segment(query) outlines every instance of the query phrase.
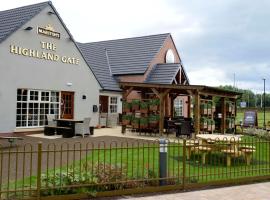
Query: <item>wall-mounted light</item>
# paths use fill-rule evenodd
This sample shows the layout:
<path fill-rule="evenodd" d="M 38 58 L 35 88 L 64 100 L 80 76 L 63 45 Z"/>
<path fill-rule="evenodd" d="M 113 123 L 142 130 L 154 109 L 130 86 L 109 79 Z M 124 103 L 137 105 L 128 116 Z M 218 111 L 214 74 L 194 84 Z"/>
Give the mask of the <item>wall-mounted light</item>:
<path fill-rule="evenodd" d="M 50 15 L 54 15 L 55 13 L 51 11 L 49 11 L 48 14 Z"/>
<path fill-rule="evenodd" d="M 24 29 L 25 30 L 29 31 L 33 29 L 33 27 L 29 26 Z"/>
<path fill-rule="evenodd" d="M 66 84 L 67 86 L 71 86 L 74 85 L 70 82 L 67 82 Z"/>

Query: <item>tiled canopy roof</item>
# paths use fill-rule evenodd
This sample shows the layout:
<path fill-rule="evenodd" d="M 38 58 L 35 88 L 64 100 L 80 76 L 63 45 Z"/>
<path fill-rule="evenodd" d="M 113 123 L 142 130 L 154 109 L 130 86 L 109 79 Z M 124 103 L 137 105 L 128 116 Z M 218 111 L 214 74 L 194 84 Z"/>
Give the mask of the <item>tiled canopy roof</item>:
<path fill-rule="evenodd" d="M 177 63 L 175 64 L 159 64 L 155 65 L 150 73 L 147 78 L 145 82 L 145 83 L 149 83 L 166 84 L 172 84 L 173 81 L 177 73 L 181 67 L 181 64 Z"/>

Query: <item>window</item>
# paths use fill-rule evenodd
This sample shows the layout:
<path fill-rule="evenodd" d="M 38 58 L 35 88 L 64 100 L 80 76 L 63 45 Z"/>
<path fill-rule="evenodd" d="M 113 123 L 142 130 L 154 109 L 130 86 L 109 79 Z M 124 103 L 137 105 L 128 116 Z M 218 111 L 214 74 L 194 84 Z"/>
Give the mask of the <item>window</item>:
<path fill-rule="evenodd" d="M 183 116 L 183 100 L 178 98 L 177 97 L 174 101 L 174 116 L 177 116 L 175 117 L 179 116 Z"/>
<path fill-rule="evenodd" d="M 110 106 L 109 104 L 110 108 L 110 113 L 117 113 L 117 97 L 110 97 Z"/>
<path fill-rule="evenodd" d="M 18 89 L 17 92 L 17 108 L 16 123 L 16 127 L 38 127 L 46 125 L 46 115 L 49 114 L 54 114 L 59 115 L 59 92 L 53 91 L 27 90 L 29 89 Z"/>

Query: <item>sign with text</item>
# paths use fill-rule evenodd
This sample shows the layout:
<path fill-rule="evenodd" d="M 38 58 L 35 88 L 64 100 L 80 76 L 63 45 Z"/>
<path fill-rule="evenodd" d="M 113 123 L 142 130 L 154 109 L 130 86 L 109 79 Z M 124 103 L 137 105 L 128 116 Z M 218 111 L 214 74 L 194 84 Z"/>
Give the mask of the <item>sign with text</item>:
<path fill-rule="evenodd" d="M 251 126 L 250 127 L 258 126 L 258 122 L 257 111 L 255 110 L 248 110 L 250 111 L 245 111 L 244 114 L 244 119 L 243 126 L 247 127 Z"/>

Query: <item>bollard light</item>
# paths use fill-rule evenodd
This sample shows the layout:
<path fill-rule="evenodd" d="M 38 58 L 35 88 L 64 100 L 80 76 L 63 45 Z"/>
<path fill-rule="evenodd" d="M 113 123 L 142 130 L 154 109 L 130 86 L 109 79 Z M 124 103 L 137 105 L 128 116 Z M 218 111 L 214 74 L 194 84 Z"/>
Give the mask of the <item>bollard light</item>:
<path fill-rule="evenodd" d="M 167 149 L 168 141 L 165 139 L 160 139 L 159 142 L 160 151 L 159 152 L 159 167 L 160 171 L 159 175 L 160 179 L 159 184 L 160 186 L 165 185 L 166 185 L 167 171 Z"/>
<path fill-rule="evenodd" d="M 165 139 L 161 139 L 159 140 L 160 148 L 160 153 L 167 153 L 167 140 Z"/>

